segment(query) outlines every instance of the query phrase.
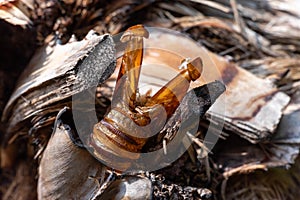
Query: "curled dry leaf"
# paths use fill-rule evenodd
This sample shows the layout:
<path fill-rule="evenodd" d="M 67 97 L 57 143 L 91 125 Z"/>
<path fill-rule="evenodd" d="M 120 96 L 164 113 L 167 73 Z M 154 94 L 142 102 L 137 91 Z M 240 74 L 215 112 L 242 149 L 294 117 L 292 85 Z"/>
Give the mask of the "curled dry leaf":
<path fill-rule="evenodd" d="M 69 136 L 71 129 L 68 125 L 64 124 L 60 121 L 49 141 L 40 162 L 38 176 L 38 199 L 92 199 L 99 189 L 101 183 L 101 179 L 104 180 L 105 171 L 105 167 L 93 157 L 89 153 L 89 152 L 74 145 Z"/>

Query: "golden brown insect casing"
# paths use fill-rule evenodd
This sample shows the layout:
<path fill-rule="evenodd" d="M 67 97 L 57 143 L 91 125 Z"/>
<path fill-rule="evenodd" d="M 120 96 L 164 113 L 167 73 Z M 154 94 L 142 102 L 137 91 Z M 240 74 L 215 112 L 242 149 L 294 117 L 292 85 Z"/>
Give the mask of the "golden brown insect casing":
<path fill-rule="evenodd" d="M 140 153 L 148 138 L 160 131 L 166 122 L 172 115 L 175 111 L 188 90 L 190 82 L 199 78 L 202 71 L 202 62 L 199 57 L 191 61 L 186 60 L 182 63 L 185 67 L 177 76 L 170 81 L 151 97 L 141 98 L 138 92 L 138 84 L 143 57 L 143 38 L 147 38 L 149 34 L 147 30 L 141 25 L 137 25 L 128 29 L 121 38 L 121 42 L 127 42 L 115 88 L 112 101 L 111 109 L 100 122 L 94 126 L 93 133 L 90 138 L 90 146 L 95 156 L 100 160 L 110 166 L 122 170 L 128 169 L 133 161 L 139 158 Z"/>

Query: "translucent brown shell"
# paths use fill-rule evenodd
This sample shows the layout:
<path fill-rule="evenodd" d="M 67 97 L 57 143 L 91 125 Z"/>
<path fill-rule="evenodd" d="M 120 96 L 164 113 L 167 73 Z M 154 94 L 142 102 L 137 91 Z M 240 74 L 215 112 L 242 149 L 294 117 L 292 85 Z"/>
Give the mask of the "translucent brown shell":
<path fill-rule="evenodd" d="M 112 163 L 120 169 L 125 170 L 130 167 L 131 161 L 139 158 L 139 153 L 147 141 L 153 130 L 149 124 L 153 123 L 160 126 L 164 126 L 159 118 L 164 115 L 167 120 L 172 116 L 187 92 L 191 81 L 198 79 L 201 75 L 202 69 L 202 62 L 199 57 L 192 60 L 185 59 L 182 63 L 177 64 L 184 66 L 181 72 L 160 89 L 151 97 L 141 100 L 138 95 L 138 85 L 143 58 L 143 50 L 144 48 L 143 39 L 148 38 L 149 34 L 146 28 L 142 25 L 136 25 L 128 29 L 121 38 L 121 42 L 127 42 L 125 51 L 122 60 L 118 77 L 116 81 L 116 86 L 114 91 L 111 109 L 100 122 L 95 125 L 90 140 L 89 145 L 96 157 L 110 166 Z"/>

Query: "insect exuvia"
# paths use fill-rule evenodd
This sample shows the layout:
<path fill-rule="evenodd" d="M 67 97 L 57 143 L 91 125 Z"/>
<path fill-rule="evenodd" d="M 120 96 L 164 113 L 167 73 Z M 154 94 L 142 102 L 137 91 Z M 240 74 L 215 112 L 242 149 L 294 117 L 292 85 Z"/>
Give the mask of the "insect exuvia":
<path fill-rule="evenodd" d="M 178 63 L 178 65 L 184 66 L 180 73 L 161 88 L 152 96 L 141 96 L 138 91 L 138 84 L 143 58 L 143 47 L 144 49 L 143 39 L 148 38 L 149 34 L 147 30 L 141 25 L 136 25 L 125 31 L 121 38 L 121 42 L 127 42 L 125 51 L 123 57 L 113 96 L 111 108 L 100 122 L 95 125 L 93 129 L 93 133 L 90 138 L 89 145 L 92 150 L 94 155 L 100 160 L 109 165 L 111 163 L 117 164 L 119 169 L 126 170 L 130 165 L 131 161 L 139 158 L 139 154 L 150 136 L 155 132 L 157 133 L 157 127 L 162 127 L 175 111 L 186 94 L 188 90 L 191 81 L 194 81 L 201 76 L 202 68 L 202 60 L 198 57 L 193 60 L 189 60 L 185 59 L 182 63 Z"/>

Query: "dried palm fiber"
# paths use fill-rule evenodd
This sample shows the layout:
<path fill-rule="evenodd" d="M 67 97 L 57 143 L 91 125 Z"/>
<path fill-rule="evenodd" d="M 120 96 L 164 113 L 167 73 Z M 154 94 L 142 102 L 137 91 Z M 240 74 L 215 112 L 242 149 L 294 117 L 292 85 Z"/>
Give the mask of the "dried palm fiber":
<path fill-rule="evenodd" d="M 293 96 L 291 101 L 284 111 L 281 121 L 275 133 L 269 142 L 262 143 L 258 146 L 252 145 L 238 138 L 228 138 L 226 144 L 220 145 L 221 149 L 216 149 L 216 163 L 223 172 L 225 179 L 222 184 L 222 195 L 223 199 L 279 199 L 296 199 L 299 195 L 298 185 L 299 183 L 299 156 L 299 136 L 300 132 L 299 119 L 299 98 L 299 89 Z M 227 148 L 234 145 L 234 148 Z"/>
<path fill-rule="evenodd" d="M 283 116 L 276 131 L 268 141 L 262 142 L 258 145 L 254 145 L 237 137 L 230 137 L 219 146 L 221 148 L 216 150 L 216 159 L 219 166 L 224 171 L 223 174 L 227 178 L 237 173 L 241 173 L 253 170 L 256 168 L 261 169 L 267 169 L 270 167 L 274 167 L 278 166 L 287 167 L 294 164 L 295 160 L 299 153 L 299 136 L 300 132 L 298 120 L 299 120 L 299 90 L 293 96 L 291 101 L 283 112 Z M 234 147 L 231 145 L 236 144 Z"/>
<path fill-rule="evenodd" d="M 245 61 L 245 63 L 242 63 L 243 68 L 244 68 L 263 78 L 266 78 L 272 81 L 280 90 L 285 92 L 290 95 L 296 93 L 300 86 L 300 63 L 299 58 L 273 58 L 267 57 L 260 60 L 255 60 Z"/>
<path fill-rule="evenodd" d="M 50 0 L 46 1 L 40 0 L 33 1 L 29 0 L 4 0 L 0 2 L 0 18 L 4 19 L 12 24 L 21 26 L 25 28 L 35 29 L 37 33 L 37 39 L 40 45 L 43 43 L 48 35 L 53 35 L 63 43 L 67 42 L 74 33 L 78 39 L 82 39 L 92 29 L 101 34 L 110 33 L 115 34 L 128 27 L 128 20 L 132 18 L 131 14 L 134 14 L 153 4 L 156 1 L 135 1 L 137 0 L 122 1 L 114 0 L 109 2 L 101 0 L 88 0 L 78 1 L 70 0 L 60 1 Z"/>
<path fill-rule="evenodd" d="M 283 4 L 279 1 L 263 1 L 251 3 L 241 0 L 236 2 L 233 8 L 234 1 L 219 1 L 215 2 L 207 1 L 177 1 L 173 3 L 166 1 L 129 1 L 123 2 L 115 0 L 111 2 L 95 1 L 85 1 L 81 2 L 69 1 L 56 2 L 49 1 L 47 5 L 40 3 L 39 8 L 35 8 L 37 11 L 37 17 L 31 16 L 37 27 L 45 26 L 44 22 L 53 23 L 48 25 L 47 32 L 44 27 L 37 31 L 40 34 L 49 34 L 51 27 L 65 43 L 74 32 L 78 37 L 83 38 L 89 29 L 93 28 L 101 33 L 117 33 L 132 24 L 141 23 L 158 26 L 178 29 L 191 34 L 195 39 L 200 41 L 211 50 L 219 53 L 223 55 L 229 55 L 238 60 L 261 57 L 265 55 L 271 55 L 276 56 L 280 55 L 285 56 L 287 52 L 291 54 L 299 48 L 297 45 L 298 35 L 296 26 L 299 14 L 294 8 L 298 2 L 291 0 L 287 4 Z M 212 19 L 220 19 L 225 22 L 241 35 L 235 34 L 228 30 L 204 22 Z M 41 12 L 50 13 L 44 17 Z M 290 41 L 288 46 L 285 44 L 287 39 Z M 237 12 L 240 15 L 234 16 Z M 229 31 L 232 34 L 225 34 Z M 44 20 L 46 16 L 49 20 Z M 232 35 L 225 40 L 228 35 Z M 269 19 L 273 19 L 272 23 Z M 289 23 L 282 23 L 285 21 Z"/>
<path fill-rule="evenodd" d="M 299 158 L 297 158 L 295 164 L 291 167 L 287 169 L 285 168 L 273 168 L 266 171 L 262 170 L 258 170 L 254 172 L 247 174 L 238 174 L 231 177 L 227 181 L 223 183 L 224 189 L 221 195 L 223 199 L 284 199 L 293 200 L 298 198 L 300 194 L 299 191 L 299 182 L 300 178 L 299 173 Z"/>
<path fill-rule="evenodd" d="M 263 59 L 266 55 L 272 59 L 276 58 L 284 60 L 292 57 L 296 60 L 299 53 L 298 32 L 297 22 L 299 19 L 299 14 L 297 10 L 297 1 L 290 0 L 286 2 L 276 1 L 237 1 L 237 7 L 239 11 L 239 15 L 247 26 L 245 27 L 246 31 L 242 31 L 243 25 L 238 29 L 234 23 L 234 16 L 229 1 L 177 1 L 172 3 L 165 1 L 152 1 L 144 7 L 138 7 L 147 1 L 141 3 L 129 1 L 115 5 L 122 5 L 115 10 L 116 12 L 108 12 L 107 22 L 105 27 L 100 25 L 96 27 L 100 31 L 105 30 L 104 32 L 123 29 L 131 23 L 142 22 L 149 24 L 162 26 L 177 29 L 188 33 L 211 50 L 234 61 L 243 62 L 243 66 L 247 66 L 247 64 L 252 62 L 249 58 L 254 58 L 259 61 Z M 287 83 L 288 89 L 285 89 L 285 83 L 280 86 L 283 91 L 288 91 L 291 95 L 297 86 L 297 81 L 295 85 Z M 220 21 L 226 22 L 229 27 L 233 24 L 233 30 L 224 27 Z M 140 8 L 141 13 L 135 12 L 135 8 Z M 243 32 L 255 33 L 245 36 Z M 72 33 L 72 24 L 67 32 Z M 128 10 L 134 11 L 127 16 Z M 220 20 L 216 24 L 216 18 Z M 255 75 L 261 75 L 258 71 Z M 67 40 L 62 37 L 64 42 Z M 49 23 L 55 23 L 49 20 Z M 187 22 L 191 24 L 183 24 Z M 57 22 L 58 25 L 62 23 Z M 61 29 L 56 30 L 65 31 Z M 275 77 L 281 77 L 280 75 Z"/>
<path fill-rule="evenodd" d="M 290 1 L 284 4 L 279 1 L 256 1 L 250 3 L 242 0 L 232 1 L 219 1 L 215 2 L 207 1 L 191 1 L 181 6 L 182 10 L 184 7 L 188 10 L 198 11 L 198 15 L 194 16 L 178 18 L 172 16 L 172 13 L 176 14 L 180 13 L 180 9 L 166 9 L 173 7 L 169 4 L 164 2 L 166 19 L 171 19 L 173 23 L 170 27 L 174 27 L 189 33 L 197 40 L 198 40 L 210 49 L 223 55 L 228 55 L 232 57 L 236 60 L 245 60 L 251 58 L 261 58 L 266 55 L 279 56 L 295 56 L 299 48 L 298 37 L 299 12 L 295 11 L 293 3 L 297 6 L 297 1 Z M 287 23 L 281 23 L 285 20 Z M 217 25 L 221 23 L 222 26 Z M 225 25 L 227 23 L 227 29 Z"/>
<path fill-rule="evenodd" d="M 236 66 L 230 65 L 226 61 L 211 54 L 212 58 L 214 59 L 214 63 L 215 63 L 219 64 L 217 66 L 221 72 L 223 78 L 228 78 L 225 80 L 240 79 L 244 76 L 250 76 L 253 81 L 253 78 L 255 77 L 252 77 L 241 69 L 238 69 Z M 28 115 L 30 116 L 19 118 L 11 118 L 11 128 L 18 127 L 18 123 L 20 123 L 17 119 L 23 119 L 32 118 L 32 116 Z M 239 73 L 232 74 L 235 76 L 229 78 L 227 73 L 226 75 L 226 69 L 229 68 L 230 70 L 239 71 Z M 49 62 L 48 61 L 48 66 L 51 66 L 56 68 L 57 66 L 61 66 L 56 64 L 58 62 L 56 59 L 55 61 Z M 164 32 L 163 37 L 173 37 L 178 38 L 179 36 L 166 33 L 165 34 Z M 147 58 L 149 63 L 150 62 L 149 59 L 151 59 L 151 53 L 150 51 L 148 56 L 146 52 L 146 54 L 145 59 L 147 63 Z M 69 42 L 71 43 L 60 47 L 64 48 L 68 48 L 68 46 L 78 44 L 73 42 Z M 232 82 L 226 82 L 229 90 L 231 92 L 233 92 L 235 88 L 231 88 L 229 84 Z M 161 56 L 162 62 L 166 61 L 165 58 L 168 58 L 163 54 L 161 54 Z M 54 48 L 54 52 L 53 50 L 52 55 L 53 56 L 57 55 L 56 51 L 61 52 L 60 50 L 55 50 L 55 46 Z M 152 45 L 156 46 L 155 41 L 154 39 L 153 41 L 149 43 L 150 47 Z M 200 48 L 196 45 L 193 47 L 192 44 L 193 44 L 192 42 L 189 46 L 190 48 Z M 56 110 L 54 109 L 55 110 L 46 107 L 45 110 L 53 112 Z M 42 102 L 41 107 L 45 106 L 47 102 L 41 101 Z M 12 103 L 7 104 L 9 105 L 11 105 L 15 104 L 16 100 L 12 100 Z M 210 62 L 208 59 L 207 61 L 204 57 L 204 63 L 209 64 L 206 62 Z M 43 117 L 43 112 L 39 113 L 36 113 L 36 115 L 41 115 L 41 113 Z M 176 50 L 176 45 L 181 45 L 177 43 L 174 47 L 173 49 Z M 60 106 L 63 104 L 53 104 L 56 106 Z M 54 101 L 52 100 L 58 101 L 59 100 L 51 99 L 48 100 Z M 209 76 L 205 75 L 204 76 L 204 77 L 209 78 Z M 180 41 L 184 40 L 182 39 L 184 38 L 180 38 Z M 164 41 L 168 41 L 168 39 L 164 39 Z M 209 81 L 209 79 L 207 80 L 201 80 L 204 81 Z M 42 124 L 38 124 L 39 126 L 44 125 Z M 26 98 L 29 99 L 30 95 Z M 183 41 L 185 43 L 189 41 Z M 166 42 L 166 45 L 170 45 L 172 44 L 167 44 Z M 185 49 L 181 49 L 182 52 Z M 201 82 L 197 84 L 203 84 Z M 8 111 L 10 110 L 8 106 Z M 19 114 L 23 112 L 18 112 Z M 29 106 L 28 108 L 30 108 L 30 103 Z M 16 121 L 13 124 L 12 122 Z M 63 96 L 60 98 L 64 98 Z M 81 43 L 79 42 L 80 45 L 83 41 Z M 39 56 L 39 54 L 36 55 Z M 54 62 L 55 64 L 55 65 L 53 64 Z M 214 79 L 214 77 L 211 78 Z M 230 93 L 229 94 L 226 95 L 230 95 Z M 286 98 L 283 96 L 282 96 L 282 97 Z M 26 107 L 26 106 L 24 107 L 25 109 Z M 60 46 L 59 44 L 58 47 Z M 70 54 L 72 53 L 71 51 Z M 45 79 L 40 79 L 43 80 Z M 26 104 L 27 105 L 28 107 L 28 104 Z M 16 115 L 11 115 L 14 116 Z"/>

